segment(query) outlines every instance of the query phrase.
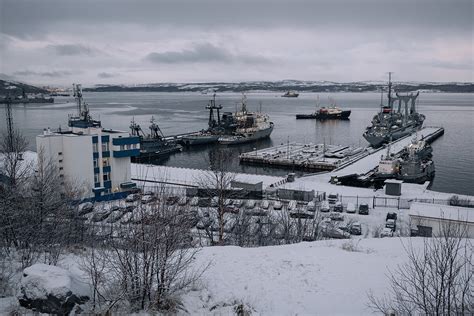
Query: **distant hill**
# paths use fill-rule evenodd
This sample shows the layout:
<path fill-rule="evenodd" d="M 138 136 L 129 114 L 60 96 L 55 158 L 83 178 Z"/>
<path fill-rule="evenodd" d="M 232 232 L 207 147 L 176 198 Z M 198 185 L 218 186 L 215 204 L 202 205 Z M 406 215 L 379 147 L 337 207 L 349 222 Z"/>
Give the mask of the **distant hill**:
<path fill-rule="evenodd" d="M 301 92 L 376 92 L 386 88 L 386 82 L 359 82 L 341 83 L 325 81 L 308 81 L 284 80 L 282 81 L 265 81 L 230 83 L 221 82 L 199 83 L 154 83 L 139 85 L 96 85 L 95 87 L 84 89 L 85 91 L 102 92 L 118 92 L 122 91 L 127 92 L 208 92 L 212 91 L 219 92 L 264 91 L 282 92 L 290 90 L 295 90 Z M 474 83 L 440 83 L 430 82 L 426 83 L 410 82 L 399 82 L 393 84 L 398 92 L 420 90 L 432 92 L 469 93 L 474 93 Z"/>
<path fill-rule="evenodd" d="M 9 81 L 1 79 L 0 80 L 0 96 L 5 96 L 9 95 L 12 97 L 22 95 L 23 91 L 26 93 L 49 93 L 46 90 L 38 87 L 18 82 L 14 81 Z"/>

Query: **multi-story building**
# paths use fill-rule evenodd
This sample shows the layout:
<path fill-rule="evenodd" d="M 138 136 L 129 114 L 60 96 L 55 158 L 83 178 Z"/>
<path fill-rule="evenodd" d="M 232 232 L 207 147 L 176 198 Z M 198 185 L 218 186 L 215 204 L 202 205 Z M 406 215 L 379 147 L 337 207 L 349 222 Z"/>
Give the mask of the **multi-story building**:
<path fill-rule="evenodd" d="M 131 136 L 128 132 L 106 129 L 102 128 L 100 121 L 93 120 L 90 116 L 86 105 L 82 103 L 82 94 L 79 86 L 74 86 L 74 92 L 78 102 L 79 116 L 69 116 L 69 131 L 52 132 L 48 129 L 36 137 L 37 152 L 42 153 L 45 159 L 55 164 L 59 171 L 60 177 L 64 178 L 64 183 L 70 183 L 82 189 L 84 197 L 92 197 L 98 199 L 103 199 L 122 196 L 135 187 L 135 183 L 131 182 L 131 157 L 138 156 L 140 152 L 140 139 L 136 136 Z"/>

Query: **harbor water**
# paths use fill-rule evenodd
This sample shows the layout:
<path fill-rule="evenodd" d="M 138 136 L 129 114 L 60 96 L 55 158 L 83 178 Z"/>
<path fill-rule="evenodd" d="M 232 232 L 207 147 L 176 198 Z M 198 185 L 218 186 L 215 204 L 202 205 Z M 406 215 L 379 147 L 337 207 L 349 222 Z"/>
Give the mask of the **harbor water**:
<path fill-rule="evenodd" d="M 262 112 L 268 113 L 275 126 L 271 137 L 257 142 L 227 147 L 233 154 L 229 166 L 232 171 L 273 175 L 284 175 L 290 171 L 265 167 L 239 165 L 238 157 L 240 153 L 291 142 L 308 143 L 322 143 L 361 146 L 369 145 L 362 136 L 366 126 L 370 125 L 372 117 L 379 109 L 380 95 L 376 93 L 333 93 L 329 94 L 303 93 L 297 98 L 281 98 L 281 93 L 256 92 L 247 94 L 248 111 L 258 111 L 261 106 Z M 474 195 L 474 94 L 419 93 L 418 111 L 426 115 L 424 126 L 441 126 L 445 128 L 445 134 L 433 143 L 433 158 L 436 168 L 436 173 L 431 189 L 438 191 Z M 96 93 L 84 92 L 84 99 L 89 104 L 93 118 L 101 120 L 104 127 L 124 130 L 128 130 L 132 117 L 147 132 L 152 114 L 165 135 L 170 135 L 201 130 L 207 128 L 208 111 L 204 108 L 212 95 L 205 95 L 198 93 L 170 93 L 110 92 Z M 14 104 L 13 109 L 15 127 L 20 129 L 29 141 L 30 149 L 36 150 L 35 138 L 45 127 L 67 129 L 67 115 L 76 111 L 73 98 L 58 97 L 53 104 Z M 159 162 L 164 165 L 193 168 L 207 169 L 218 144 L 185 150 Z M 333 121 L 295 120 L 295 114 L 314 112 L 318 94 L 321 105 L 330 105 L 329 97 L 333 98 L 339 107 L 352 110 L 350 120 Z M 222 93 L 217 95 L 217 104 L 222 104 L 224 111 L 235 111 L 239 105 L 241 93 Z M 1 130 L 5 128 L 5 112 L 1 110 Z"/>

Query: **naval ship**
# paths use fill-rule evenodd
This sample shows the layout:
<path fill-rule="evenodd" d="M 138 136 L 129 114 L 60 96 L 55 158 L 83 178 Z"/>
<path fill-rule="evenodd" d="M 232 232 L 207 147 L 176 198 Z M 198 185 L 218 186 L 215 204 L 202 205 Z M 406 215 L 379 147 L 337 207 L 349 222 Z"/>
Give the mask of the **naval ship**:
<path fill-rule="evenodd" d="M 246 97 L 244 94 L 241 103 L 241 110 L 233 115 L 231 116 L 223 116 L 223 120 L 228 122 L 226 125 L 233 129 L 232 133 L 223 135 L 218 140 L 220 144 L 231 145 L 245 143 L 269 137 L 272 132 L 275 124 L 269 120 L 269 116 L 260 112 L 247 112 Z"/>
<path fill-rule="evenodd" d="M 388 105 L 381 104 L 381 111 L 375 115 L 372 120 L 372 125 L 366 128 L 363 137 L 370 143 L 373 148 L 377 148 L 390 141 L 390 139 L 394 141 L 400 138 L 411 134 L 420 129 L 426 117 L 416 111 L 416 100 L 419 95 L 419 91 L 415 94 L 412 93 L 404 95 L 396 93 L 396 97 L 392 96 L 392 92 L 391 73 L 389 73 L 388 94 Z M 398 100 L 398 108 L 394 109 L 394 103 Z M 404 103 L 404 107 L 402 109 L 402 102 Z M 410 107 L 407 105 L 410 101 Z"/>
<path fill-rule="evenodd" d="M 315 112 L 310 114 L 296 114 L 296 119 L 315 119 L 320 120 L 337 119 L 348 120 L 352 110 L 344 110 L 336 106 L 335 101 L 331 106 L 327 107 L 323 106 L 324 107 L 319 107 L 319 96 L 316 104 L 317 108 Z"/>

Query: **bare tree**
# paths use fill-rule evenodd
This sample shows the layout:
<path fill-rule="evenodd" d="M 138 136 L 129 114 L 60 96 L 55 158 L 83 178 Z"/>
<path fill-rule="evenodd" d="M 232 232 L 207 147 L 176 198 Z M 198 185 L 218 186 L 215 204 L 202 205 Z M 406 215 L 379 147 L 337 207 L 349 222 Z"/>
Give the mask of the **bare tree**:
<path fill-rule="evenodd" d="M 408 261 L 389 273 L 390 291 L 388 296 L 380 298 L 375 297 L 373 293 L 369 293 L 369 305 L 374 311 L 386 313 L 390 310 L 398 314 L 409 315 L 421 314 L 426 315 L 465 315 L 474 313 L 474 274 L 473 247 L 471 239 L 466 238 L 467 225 L 456 222 L 450 222 L 440 225 L 440 233 L 434 238 L 424 238 L 422 250 L 417 250 L 411 242 L 405 246 Z"/>
<path fill-rule="evenodd" d="M 225 223 L 225 216 L 226 200 L 235 197 L 235 193 L 231 191 L 231 184 L 235 179 L 235 174 L 229 171 L 229 163 L 231 155 L 231 152 L 225 149 L 220 148 L 214 152 L 210 162 L 210 170 L 206 172 L 198 179 L 196 179 L 201 189 L 205 190 L 208 196 L 213 196 L 217 197 L 217 213 L 219 230 L 218 231 L 218 244 L 220 245 L 224 244 Z"/>

